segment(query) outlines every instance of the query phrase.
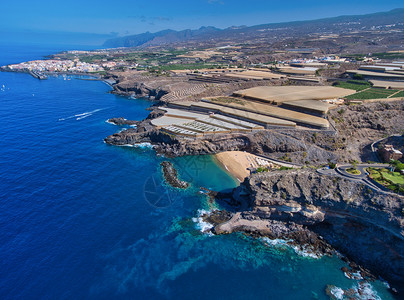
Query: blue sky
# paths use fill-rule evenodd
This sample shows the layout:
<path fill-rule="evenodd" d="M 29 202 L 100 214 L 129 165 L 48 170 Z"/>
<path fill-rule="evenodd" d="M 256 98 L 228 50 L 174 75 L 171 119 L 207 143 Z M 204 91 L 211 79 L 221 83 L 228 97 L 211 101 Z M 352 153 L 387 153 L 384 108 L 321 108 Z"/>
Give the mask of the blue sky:
<path fill-rule="evenodd" d="M 193 29 L 210 25 L 223 28 L 235 25 L 252 25 L 277 22 L 312 19 L 350 14 L 362 14 L 388 10 L 404 6 L 401 1 L 376 1 L 372 0 L 364 1 L 341 0 L 337 1 L 329 1 L 295 0 L 291 1 L 255 0 L 190 0 L 186 1 L 172 0 L 151 0 L 147 1 L 129 0 L 74 0 L 66 1 L 44 0 L 13 0 L 9 1 L 2 1 L 1 8 L 2 14 L 0 20 L 0 40 L 6 38 L 8 33 L 22 32 L 36 34 L 44 34 L 51 31 L 62 32 L 89 33 L 97 34 L 100 39 L 104 38 L 108 35 L 124 35 L 140 33 L 147 31 L 155 32 L 164 29 L 174 29 L 179 30 L 189 28 Z"/>

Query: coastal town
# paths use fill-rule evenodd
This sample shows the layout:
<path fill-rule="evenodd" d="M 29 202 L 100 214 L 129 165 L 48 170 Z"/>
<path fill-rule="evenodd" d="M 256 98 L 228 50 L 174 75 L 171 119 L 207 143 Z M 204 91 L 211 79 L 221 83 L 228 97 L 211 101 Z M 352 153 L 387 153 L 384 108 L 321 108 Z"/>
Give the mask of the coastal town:
<path fill-rule="evenodd" d="M 47 60 L 38 60 L 9 65 L 7 67 L 8 70 L 18 72 L 30 72 L 30 71 L 46 73 L 78 73 L 89 74 L 97 72 L 104 71 L 103 67 L 97 64 L 91 64 L 79 61 L 78 59 L 74 60 L 56 60 L 51 59 Z"/>

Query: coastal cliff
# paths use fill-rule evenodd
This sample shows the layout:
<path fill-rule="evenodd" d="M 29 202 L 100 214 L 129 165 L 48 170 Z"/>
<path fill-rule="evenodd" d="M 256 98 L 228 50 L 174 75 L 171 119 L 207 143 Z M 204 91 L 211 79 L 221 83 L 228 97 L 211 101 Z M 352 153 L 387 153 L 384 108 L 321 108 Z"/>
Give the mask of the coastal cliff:
<path fill-rule="evenodd" d="M 318 248 L 318 240 L 324 239 L 327 243 L 350 259 L 362 265 L 396 285 L 404 281 L 404 197 L 386 194 L 372 190 L 357 182 L 333 176 L 323 176 L 311 170 L 304 170 L 278 171 L 249 176 L 232 194 L 233 202 L 238 202 L 243 209 L 234 215 L 227 221 L 216 225 L 213 231 L 220 234 L 241 231 L 274 238 L 294 238 L 299 237 L 299 244 L 305 243 Z M 312 237 L 309 233 L 302 234 L 306 230 L 313 232 Z"/>
<path fill-rule="evenodd" d="M 135 82 L 130 82 L 124 81 L 126 82 L 121 82 L 113 85 L 114 90 L 113 92 L 117 94 L 138 97 L 136 98 L 145 97 L 155 100 L 159 100 L 169 92 L 162 87 L 149 87 L 143 83 Z"/>
<path fill-rule="evenodd" d="M 131 129 L 109 136 L 105 140 L 108 144 L 117 145 L 132 144 L 146 142 L 152 143 L 158 152 L 170 156 L 176 156 L 210 154 L 215 154 L 219 152 L 236 150 L 245 151 L 255 154 L 264 154 L 279 159 L 286 156 L 294 163 L 316 165 L 326 164 L 332 161 L 337 162 L 364 161 L 373 159 L 372 154 L 368 150 L 370 144 L 374 141 L 392 134 L 402 133 L 404 126 L 404 100 L 388 103 L 371 103 L 361 106 L 342 106 L 340 110 L 331 111 L 328 119 L 336 130 L 322 131 L 286 129 L 276 129 L 266 130 L 250 133 L 240 133 L 207 135 L 200 139 L 192 139 L 169 135 L 155 128 L 149 121 L 164 114 L 162 110 L 154 109 L 146 120 L 139 122 L 139 130 Z"/>
<path fill-rule="evenodd" d="M 198 155 L 215 154 L 224 151 L 246 151 L 256 154 L 267 154 L 276 157 L 280 157 L 286 154 L 293 158 L 293 162 L 302 163 L 306 160 L 318 163 L 326 163 L 331 160 L 336 160 L 339 158 L 331 151 L 306 142 L 302 139 L 293 137 L 288 134 L 273 130 L 268 130 L 251 133 L 240 133 L 207 135 L 201 139 L 188 139 L 168 134 L 162 131 L 157 129 L 150 123 L 150 119 L 161 115 L 161 112 L 155 109 L 147 120 L 138 123 L 138 128 L 131 128 L 109 136 L 105 140 L 106 144 L 117 145 L 137 144 L 146 142 L 153 144 L 156 151 L 167 156 L 173 157 L 189 155 Z M 312 135 L 309 131 L 307 134 Z"/>
<path fill-rule="evenodd" d="M 360 268 L 357 263 L 390 282 L 393 287 L 400 287 L 404 281 L 404 198 L 398 195 L 388 194 L 374 190 L 356 181 L 333 176 L 322 175 L 311 169 L 306 168 L 301 170 L 275 171 L 250 175 L 232 194 L 218 194 L 216 198 L 235 207 L 235 212 L 223 212 L 217 211 L 203 216 L 203 220 L 214 225 L 212 232 L 216 234 L 225 234 L 235 232 L 242 232 L 271 239 L 284 239 L 291 245 L 314 256 L 339 252 L 345 256 L 352 266 L 356 266 L 353 271 L 360 271 L 363 278 L 368 277 L 366 270 Z M 172 157 L 178 156 L 214 154 L 225 151 L 244 151 L 254 154 L 260 154 L 294 163 L 309 166 L 316 166 L 333 162 L 339 163 L 354 160 L 360 161 L 364 147 L 370 145 L 374 140 L 403 131 L 403 100 L 392 103 L 372 103 L 361 106 L 343 106 L 340 110 L 330 112 L 329 119 L 335 130 L 324 131 L 285 129 L 270 129 L 247 133 L 214 134 L 192 139 L 166 133 L 153 126 L 149 120 L 165 114 L 160 110 L 154 109 L 146 120 L 139 122 L 136 128 L 131 128 L 112 135 L 106 138 L 105 142 L 112 145 L 151 143 L 157 152 Z"/>

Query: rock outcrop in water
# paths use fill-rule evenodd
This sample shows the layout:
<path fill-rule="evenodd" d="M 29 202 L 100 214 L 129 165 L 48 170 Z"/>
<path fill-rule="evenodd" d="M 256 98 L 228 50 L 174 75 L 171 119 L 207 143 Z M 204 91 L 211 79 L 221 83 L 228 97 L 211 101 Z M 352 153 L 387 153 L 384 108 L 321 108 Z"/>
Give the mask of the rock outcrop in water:
<path fill-rule="evenodd" d="M 172 163 L 167 161 L 163 161 L 161 164 L 164 177 L 167 183 L 176 188 L 185 189 L 189 187 L 189 183 L 182 181 L 178 178 L 178 174 Z"/>
<path fill-rule="evenodd" d="M 120 118 L 112 118 L 107 121 L 108 122 L 118 126 L 129 125 L 131 126 L 136 125 L 139 123 L 138 121 L 128 120 L 122 117 L 118 117 Z"/>
<path fill-rule="evenodd" d="M 354 261 L 368 268 L 394 284 L 404 283 L 404 198 L 398 195 L 386 194 L 372 190 L 357 182 L 337 177 L 323 176 L 311 170 L 292 170 L 250 175 L 233 193 L 233 198 L 240 203 L 247 205 L 249 209 L 235 214 L 229 221 L 216 225 L 214 229 L 215 233 L 227 233 L 237 231 L 250 232 L 272 238 L 290 238 L 297 239 L 300 244 L 316 245 L 316 239 L 322 236 L 327 243 Z M 306 230 L 315 233 L 314 235 L 306 234 Z"/>

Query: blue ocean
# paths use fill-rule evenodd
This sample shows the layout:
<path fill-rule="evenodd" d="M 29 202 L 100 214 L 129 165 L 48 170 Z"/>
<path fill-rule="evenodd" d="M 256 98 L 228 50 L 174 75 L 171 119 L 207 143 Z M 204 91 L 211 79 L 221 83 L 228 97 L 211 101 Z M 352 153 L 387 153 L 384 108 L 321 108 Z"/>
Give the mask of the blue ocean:
<path fill-rule="evenodd" d="M 170 159 L 178 169 L 181 178 L 192 183 L 187 191 L 177 191 L 164 184 L 159 163 L 167 158 L 159 156 L 146 144 L 136 148 L 105 145 L 103 138 L 124 129 L 107 123 L 107 119 L 118 116 L 139 121 L 148 115 L 147 108 L 154 103 L 146 99 L 131 99 L 110 94 L 111 88 L 103 82 L 82 80 L 73 76 L 50 77 L 46 80 L 38 80 L 26 74 L 0 72 L 0 299 L 329 299 L 325 292 L 327 285 L 334 285 L 337 297 L 340 289 L 356 288 L 358 281 L 347 278 L 340 269 L 346 264 L 337 257 L 310 258 L 281 244 L 252 238 L 239 234 L 213 236 L 200 231 L 206 225 L 197 218 L 201 211 L 220 208 L 220 203 L 211 202 L 201 191 L 200 187 L 221 190 L 234 188 L 238 183 L 209 156 Z M 35 59 L 69 48 L 45 46 L 0 45 L 0 66 Z M 377 280 L 369 286 L 370 292 L 382 299 L 392 299 L 385 285 Z"/>

